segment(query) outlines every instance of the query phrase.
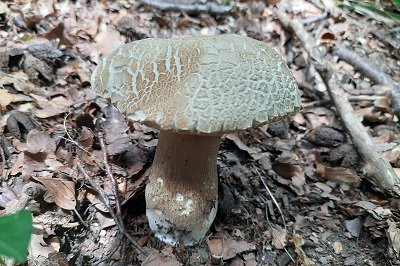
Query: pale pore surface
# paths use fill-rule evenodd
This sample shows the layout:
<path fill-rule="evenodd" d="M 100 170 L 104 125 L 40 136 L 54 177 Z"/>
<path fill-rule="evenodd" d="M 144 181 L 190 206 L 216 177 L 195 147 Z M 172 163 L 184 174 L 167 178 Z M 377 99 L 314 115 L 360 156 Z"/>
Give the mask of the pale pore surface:
<path fill-rule="evenodd" d="M 126 44 L 112 53 L 99 64 L 92 75 L 92 86 L 102 96 L 111 99 L 119 109 L 133 119 L 164 130 L 184 130 L 201 133 L 211 133 L 248 128 L 276 120 L 298 111 L 301 105 L 300 94 L 296 84 L 287 66 L 278 54 L 262 42 L 237 35 L 221 35 L 216 37 L 194 37 L 183 39 L 146 39 Z"/>

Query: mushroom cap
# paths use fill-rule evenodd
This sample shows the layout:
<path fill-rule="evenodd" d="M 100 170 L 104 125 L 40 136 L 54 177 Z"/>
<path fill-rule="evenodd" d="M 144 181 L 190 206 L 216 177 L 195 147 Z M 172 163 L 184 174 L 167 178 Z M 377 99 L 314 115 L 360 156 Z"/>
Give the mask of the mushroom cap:
<path fill-rule="evenodd" d="M 212 37 L 192 37 L 181 39 L 145 39 L 126 44 L 119 48 L 103 59 L 92 74 L 92 87 L 99 95 L 111 99 L 118 109 L 132 119 L 163 130 L 183 131 L 187 133 L 208 133 L 221 134 L 228 131 L 241 130 L 284 118 L 298 111 L 301 107 L 300 92 L 288 67 L 279 55 L 264 43 L 250 38 L 231 34 Z"/>

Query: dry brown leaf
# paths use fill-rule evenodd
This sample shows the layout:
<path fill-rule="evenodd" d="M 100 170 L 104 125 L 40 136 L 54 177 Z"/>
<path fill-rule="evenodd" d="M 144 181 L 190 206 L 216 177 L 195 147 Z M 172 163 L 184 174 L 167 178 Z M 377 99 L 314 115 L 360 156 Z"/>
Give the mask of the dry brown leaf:
<path fill-rule="evenodd" d="M 299 259 L 304 266 L 312 266 L 316 265 L 312 260 L 308 258 L 302 247 L 304 245 L 304 241 L 301 235 L 294 233 L 292 239 L 295 246 L 295 250 L 299 257 Z"/>
<path fill-rule="evenodd" d="M 340 167 L 329 167 L 319 163 L 316 164 L 317 168 L 317 171 L 316 171 L 318 175 L 327 180 L 328 180 L 340 183 L 345 183 L 351 185 L 355 187 L 358 187 L 361 181 L 360 177 L 357 175 L 356 171 L 355 171 L 351 169 Z"/>
<path fill-rule="evenodd" d="M 155 252 L 151 254 L 143 261 L 141 265 L 144 266 L 177 266 L 182 265 L 176 258 L 171 247 L 167 246 L 165 248 L 161 250 L 161 253 L 155 253 Z"/>
<path fill-rule="evenodd" d="M 340 198 L 331 194 L 332 190 L 332 188 L 327 185 L 327 184 L 319 182 L 315 182 L 317 183 L 313 184 L 322 190 L 322 193 L 319 195 L 322 197 L 328 198 L 334 200 L 340 201 Z"/>
<path fill-rule="evenodd" d="M 20 94 L 9 93 L 8 90 L 4 89 L 0 89 L 0 111 L 5 109 L 10 103 L 17 102 L 21 102 L 32 101 L 32 98 L 28 96 Z"/>
<path fill-rule="evenodd" d="M 125 43 L 125 37 L 121 35 L 118 31 L 114 30 L 110 30 L 108 31 L 101 32 L 95 37 L 96 49 L 104 56 L 106 56 L 117 48 L 118 48 Z"/>
<path fill-rule="evenodd" d="M 389 227 L 386 234 L 389 242 L 389 252 L 394 255 L 398 256 L 400 253 L 400 230 L 396 223 L 389 220 L 388 219 L 388 223 Z"/>
<path fill-rule="evenodd" d="M 50 136 L 47 132 L 36 130 L 38 129 L 32 129 L 28 134 L 27 136 L 26 151 L 32 154 L 43 153 L 54 153 L 56 149 L 56 144 L 55 142 Z"/>
<path fill-rule="evenodd" d="M 0 190 L 0 207 L 5 208 L 12 202 L 14 202 L 18 201 L 18 199 L 22 191 L 22 189 L 25 183 L 19 182 L 13 187 L 5 187 Z"/>
<path fill-rule="evenodd" d="M 286 179 L 289 179 L 296 175 L 301 174 L 302 172 L 302 170 L 300 166 L 288 163 L 280 162 L 275 162 L 272 164 L 272 168 L 277 174 Z"/>
<path fill-rule="evenodd" d="M 302 169 L 300 166 L 289 163 L 283 162 L 274 162 L 272 165 L 272 169 L 280 176 L 284 178 L 284 180 L 278 178 L 278 182 L 288 185 L 299 195 L 303 195 L 305 192 L 304 188 L 305 182 L 305 177 Z"/>
<path fill-rule="evenodd" d="M 308 121 L 311 124 L 311 128 L 314 129 L 320 126 L 327 126 L 332 125 L 334 120 L 335 120 L 335 113 L 331 110 L 327 108 L 323 107 L 315 107 L 317 108 L 313 108 L 310 110 L 306 110 L 303 112 Z"/>
<path fill-rule="evenodd" d="M 105 119 L 104 126 L 105 140 L 107 147 L 107 154 L 112 155 L 116 155 L 132 149 L 132 144 L 130 139 L 127 133 L 128 129 L 125 118 L 119 111 L 117 108 L 112 105 L 108 105 L 105 109 L 106 121 Z"/>
<path fill-rule="evenodd" d="M 28 75 L 25 73 L 21 71 L 10 74 L 5 73 L 0 71 L 0 87 L 2 87 L 5 85 L 10 85 L 15 89 L 20 92 L 26 93 L 30 93 L 34 88 L 34 85 L 28 81 L 29 79 Z"/>
<path fill-rule="evenodd" d="M 71 46 L 74 42 L 65 29 L 64 23 L 62 22 L 61 22 L 54 28 L 47 33 L 44 37 L 50 40 L 55 40 L 53 39 L 59 40 L 60 44 L 62 45 Z"/>
<path fill-rule="evenodd" d="M 207 243 L 211 253 L 211 255 L 218 256 L 222 256 L 222 255 L 224 248 L 224 243 L 223 245 L 224 240 L 221 238 L 212 238 L 207 240 Z"/>
<path fill-rule="evenodd" d="M 34 114 L 35 112 L 36 117 L 41 118 L 47 118 L 62 114 L 63 113 L 67 112 L 69 108 L 72 103 L 64 97 L 63 96 L 59 96 L 55 97 L 50 100 L 48 100 L 44 97 L 33 94 L 30 94 L 31 97 L 35 99 L 38 104 L 42 109 L 39 110 L 35 110 Z"/>
<path fill-rule="evenodd" d="M 56 252 L 58 251 L 54 249 L 54 247 L 48 244 L 44 241 L 43 236 L 40 232 L 39 232 L 32 234 L 30 243 L 29 248 L 29 253 L 28 258 L 29 264 L 34 265 L 39 262 L 43 263 L 43 262 L 48 260 L 49 254 Z"/>
<path fill-rule="evenodd" d="M 69 180 L 58 178 L 34 177 L 33 178 L 43 184 L 47 189 L 55 203 L 60 207 L 67 210 L 74 210 L 76 205 L 75 190 L 75 183 Z"/>
<path fill-rule="evenodd" d="M 235 240 L 229 237 L 227 238 L 221 238 L 209 239 L 207 240 L 208 246 L 212 255 L 221 256 L 222 256 L 223 260 L 228 260 L 234 258 L 236 255 L 246 251 L 251 251 L 256 249 L 256 245 L 254 243 L 250 243 L 242 240 Z"/>
<path fill-rule="evenodd" d="M 88 128 L 84 126 L 83 126 L 79 136 L 78 139 L 79 144 L 86 149 L 91 149 L 94 142 L 94 135 L 92 131 Z"/>
<path fill-rule="evenodd" d="M 392 211 L 391 213 L 390 209 L 384 208 L 373 203 L 366 201 L 360 201 L 355 204 L 355 205 L 364 209 L 367 210 L 368 213 L 372 215 L 372 217 L 379 221 L 384 220 L 392 216 Z"/>
<path fill-rule="evenodd" d="M 334 245 L 332 246 L 334 250 L 335 254 L 339 254 L 343 251 L 343 247 L 341 243 L 336 241 L 332 244 Z"/>
<path fill-rule="evenodd" d="M 362 222 L 361 218 L 358 217 L 352 220 L 345 220 L 345 224 L 346 228 L 350 233 L 351 235 L 355 237 L 359 237 L 360 233 L 362 229 Z"/>
<path fill-rule="evenodd" d="M 89 190 L 87 190 L 85 194 L 86 197 L 92 205 L 100 211 L 103 212 L 107 213 L 108 212 L 108 208 L 107 207 L 100 199 L 97 195 Z"/>
<path fill-rule="evenodd" d="M 257 154 L 261 152 L 261 149 L 257 147 L 249 147 L 239 138 L 237 134 L 231 133 L 230 134 L 226 134 L 225 137 L 226 138 L 234 142 L 239 149 L 243 151 L 246 151 L 251 157 L 253 154 Z"/>
<path fill-rule="evenodd" d="M 374 106 L 370 106 L 372 107 L 360 108 L 356 110 L 355 111 L 363 116 L 364 121 L 372 123 L 383 123 L 387 121 L 390 121 L 392 117 L 391 117 L 390 113 L 385 112 L 377 111 Z"/>
<path fill-rule="evenodd" d="M 256 259 L 256 255 L 254 253 L 250 253 L 248 254 L 244 254 L 243 257 L 245 261 L 244 266 L 257 266 L 258 264 Z"/>
<path fill-rule="evenodd" d="M 286 239 L 287 235 L 287 231 L 283 228 L 280 226 L 276 224 L 275 224 L 273 225 L 272 226 L 272 245 L 277 249 L 284 249 L 286 245 L 287 241 Z"/>

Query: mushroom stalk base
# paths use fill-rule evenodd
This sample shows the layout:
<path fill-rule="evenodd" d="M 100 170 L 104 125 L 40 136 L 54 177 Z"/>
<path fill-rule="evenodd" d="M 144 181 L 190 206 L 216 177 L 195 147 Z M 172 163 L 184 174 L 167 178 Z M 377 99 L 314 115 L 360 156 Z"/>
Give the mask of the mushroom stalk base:
<path fill-rule="evenodd" d="M 155 236 L 161 240 L 171 245 L 176 245 L 179 241 L 188 246 L 198 243 L 205 235 L 214 220 L 217 210 L 218 198 L 217 153 L 219 148 L 220 136 L 208 136 L 179 134 L 167 131 L 161 131 L 152 169 L 146 189 L 146 213 L 150 227 L 155 232 Z"/>

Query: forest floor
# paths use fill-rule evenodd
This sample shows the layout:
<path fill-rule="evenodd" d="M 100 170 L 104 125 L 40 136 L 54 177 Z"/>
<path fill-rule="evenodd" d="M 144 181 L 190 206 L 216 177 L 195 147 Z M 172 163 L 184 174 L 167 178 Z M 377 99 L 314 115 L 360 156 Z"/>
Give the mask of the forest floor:
<path fill-rule="evenodd" d="M 363 167 L 367 163 L 361 156 L 329 96 L 326 84 L 294 31 L 284 27 L 274 7 L 263 1 L 202 2 L 196 7 L 183 5 L 166 8 L 165 1 L 93 1 L 19 0 L 0 2 L 0 162 L 1 183 L 0 198 L 0 214 L 6 214 L 25 207 L 33 212 L 35 228 L 29 250 L 28 265 L 325 265 L 400 265 L 399 197 L 368 179 Z M 152 37 L 171 38 L 198 35 L 217 35 L 226 33 L 246 35 L 269 44 L 284 58 L 303 92 L 303 109 L 291 118 L 243 132 L 225 135 L 222 139 L 218 159 L 220 199 L 217 218 L 204 241 L 195 247 L 170 247 L 155 239 L 148 225 L 145 213 L 144 188 L 157 144 L 158 131 L 126 119 L 90 89 L 90 75 L 101 58 L 126 42 Z M 333 52 L 338 43 L 368 60 L 369 66 L 388 75 L 394 83 L 400 82 L 400 25 L 384 17 L 373 17 L 328 5 L 329 1 L 292 0 L 279 3 L 285 14 L 309 33 L 338 80 L 340 86 L 373 142 L 375 151 L 389 161 L 395 172 L 400 172 L 400 129 L 397 116 L 390 110 L 391 95 L 389 86 L 376 83 L 367 75 L 356 71 L 355 62 L 346 62 Z M 118 138 L 129 137 L 129 147 L 121 145 Z M 113 178 L 117 184 L 119 201 L 115 200 Z M 130 240 L 120 233 L 125 230 L 131 236 Z"/>

